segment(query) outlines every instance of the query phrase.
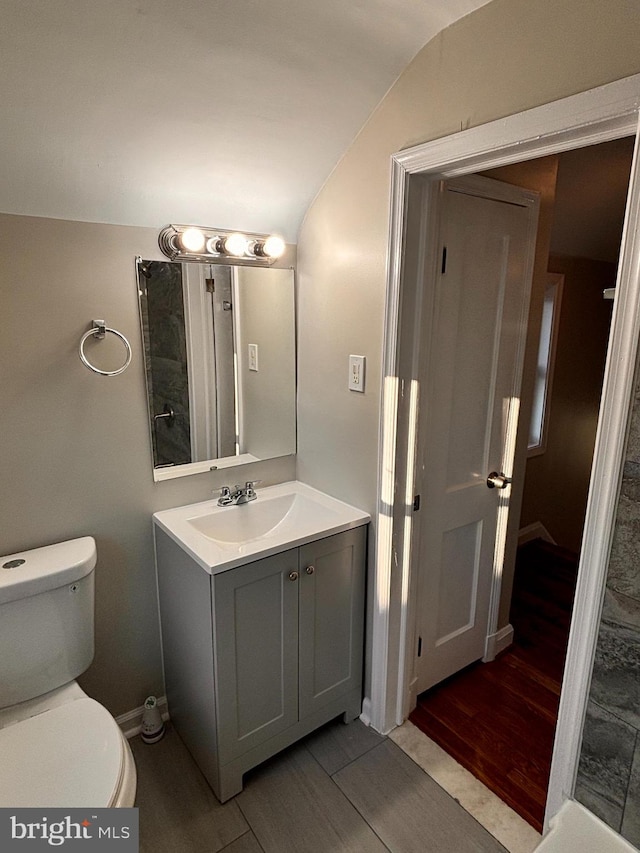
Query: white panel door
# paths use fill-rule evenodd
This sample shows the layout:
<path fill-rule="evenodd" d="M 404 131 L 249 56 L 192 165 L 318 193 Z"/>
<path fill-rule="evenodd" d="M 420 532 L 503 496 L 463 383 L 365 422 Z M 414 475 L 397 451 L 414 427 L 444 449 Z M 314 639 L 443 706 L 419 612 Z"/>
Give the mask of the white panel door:
<path fill-rule="evenodd" d="M 484 655 L 493 576 L 501 571 L 510 491 L 509 479 L 514 454 L 538 208 L 536 193 L 475 176 L 442 183 L 438 237 L 438 272 L 432 297 L 431 327 L 421 382 L 418 485 L 422 497 L 418 537 L 419 583 L 417 692 L 421 692 Z M 494 472 L 505 476 L 494 488 L 488 487 L 488 477 Z"/>

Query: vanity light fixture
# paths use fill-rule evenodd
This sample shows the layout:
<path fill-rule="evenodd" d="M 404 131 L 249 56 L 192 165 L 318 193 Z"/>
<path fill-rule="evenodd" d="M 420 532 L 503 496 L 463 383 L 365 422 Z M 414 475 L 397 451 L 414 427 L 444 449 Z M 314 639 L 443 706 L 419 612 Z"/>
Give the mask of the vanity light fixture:
<path fill-rule="evenodd" d="M 276 235 L 271 235 L 263 241 L 256 241 L 254 244 L 253 250 L 256 255 L 260 257 L 266 257 L 275 259 L 281 256 L 285 249 L 285 243 L 283 239 Z"/>
<path fill-rule="evenodd" d="M 231 261 L 237 264 L 244 264 L 252 266 L 269 266 L 284 253 L 286 245 L 283 239 L 276 235 L 264 235 L 252 233 L 242 233 L 218 229 L 180 225 L 168 225 L 159 233 L 159 246 L 163 253 L 172 260 L 195 260 L 213 263 L 227 264 Z"/>
<path fill-rule="evenodd" d="M 243 234 L 237 233 L 233 233 L 222 240 L 221 242 L 223 253 L 231 255 L 236 258 L 241 258 L 247 253 L 249 246 L 249 241 Z"/>
<path fill-rule="evenodd" d="M 205 238 L 203 233 L 197 228 L 187 228 L 180 236 L 179 241 L 184 250 L 191 252 L 201 252 L 205 246 Z"/>

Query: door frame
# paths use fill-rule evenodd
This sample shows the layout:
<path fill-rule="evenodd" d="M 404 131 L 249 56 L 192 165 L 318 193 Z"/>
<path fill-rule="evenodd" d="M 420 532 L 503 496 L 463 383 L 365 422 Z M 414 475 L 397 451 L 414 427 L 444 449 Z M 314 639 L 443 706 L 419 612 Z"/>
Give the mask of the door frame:
<path fill-rule="evenodd" d="M 403 722 L 409 712 L 415 613 L 416 572 L 412 570 L 412 523 L 418 407 L 418 341 L 423 292 L 419 272 L 425 269 L 424 245 L 434 226 L 429 188 L 436 178 L 449 178 L 630 136 L 637 138 L 629 184 L 610 339 L 585 521 L 585 528 L 550 777 L 545 824 L 573 794 L 621 477 L 640 332 L 640 176 L 637 163 L 640 104 L 640 74 L 400 152 L 391 157 L 391 187 L 381 411 L 379 433 L 378 501 L 372 634 L 371 696 L 363 706 L 363 718 L 384 734 Z M 500 596 L 500 578 L 496 576 L 494 594 Z"/>

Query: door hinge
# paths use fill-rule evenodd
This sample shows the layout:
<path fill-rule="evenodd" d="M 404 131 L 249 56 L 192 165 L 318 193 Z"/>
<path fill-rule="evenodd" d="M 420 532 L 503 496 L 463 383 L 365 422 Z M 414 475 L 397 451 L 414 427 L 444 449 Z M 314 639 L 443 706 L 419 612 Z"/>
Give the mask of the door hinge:
<path fill-rule="evenodd" d="M 447 247 L 443 246 L 442 252 L 441 273 L 443 276 L 446 272 L 447 262 Z"/>
<path fill-rule="evenodd" d="M 413 505 L 412 504 L 413 510 L 414 512 L 419 511 L 420 507 L 421 496 L 419 494 L 414 496 Z"/>
<path fill-rule="evenodd" d="M 215 291 L 215 280 L 212 278 L 206 278 L 205 281 L 206 289 L 208 293 L 214 293 Z"/>
<path fill-rule="evenodd" d="M 417 656 L 421 658 L 422 646 L 422 638 L 420 635 L 418 638 L 418 645 Z"/>

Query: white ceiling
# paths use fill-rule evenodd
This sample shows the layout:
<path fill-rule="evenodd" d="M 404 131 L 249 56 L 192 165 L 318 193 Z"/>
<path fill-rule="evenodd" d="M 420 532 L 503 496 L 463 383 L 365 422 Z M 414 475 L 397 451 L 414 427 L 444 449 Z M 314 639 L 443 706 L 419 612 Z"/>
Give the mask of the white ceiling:
<path fill-rule="evenodd" d="M 366 119 L 417 51 L 438 32 L 488 0 L 179 0 L 0 0 L 0 104 L 2 125 L 0 163 L 0 211 L 68 219 L 154 226 L 180 222 L 262 231 L 279 231 L 291 241 L 309 204 Z"/>

